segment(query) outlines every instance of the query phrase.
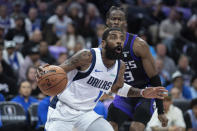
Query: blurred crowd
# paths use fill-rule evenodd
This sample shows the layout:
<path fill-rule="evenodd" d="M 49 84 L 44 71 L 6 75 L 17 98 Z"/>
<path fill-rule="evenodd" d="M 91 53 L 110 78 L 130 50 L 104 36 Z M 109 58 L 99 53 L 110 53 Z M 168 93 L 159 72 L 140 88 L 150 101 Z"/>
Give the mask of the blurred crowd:
<path fill-rule="evenodd" d="M 197 59 L 195 58 L 197 55 L 197 0 L 101 0 L 97 1 L 93 0 L 0 0 L 0 101 L 13 101 L 21 104 L 26 112 L 31 104 L 44 101 L 49 102 L 49 97 L 43 95 L 37 86 L 35 75 L 37 67 L 46 63 L 51 64 L 58 65 L 62 63 L 76 52 L 84 48 L 92 48 L 100 46 L 102 34 L 106 27 L 105 24 L 106 13 L 111 5 L 121 5 L 127 13 L 127 23 L 126 27 L 128 32 L 137 34 L 149 44 L 151 52 L 155 59 L 156 67 L 162 81 L 162 85 L 168 89 L 170 96 L 169 101 L 185 101 L 189 102 L 197 97 Z M 105 96 L 95 109 L 98 113 L 103 114 L 106 118 L 107 108 L 114 96 Z M 186 119 L 190 117 L 190 113 L 195 113 L 190 110 L 181 113 L 186 114 Z M 190 118 L 196 122 L 191 122 L 197 129 L 197 113 L 195 118 Z M 189 128 L 187 123 L 183 128 Z M 197 105 L 193 104 L 192 108 Z"/>

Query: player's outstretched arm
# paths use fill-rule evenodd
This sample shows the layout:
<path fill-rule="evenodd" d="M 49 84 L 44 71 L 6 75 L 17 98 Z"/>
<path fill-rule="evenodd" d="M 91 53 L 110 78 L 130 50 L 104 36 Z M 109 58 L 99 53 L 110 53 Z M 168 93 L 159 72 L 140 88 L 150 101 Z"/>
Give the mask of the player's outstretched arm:
<path fill-rule="evenodd" d="M 113 86 L 111 90 L 112 92 L 124 97 L 139 97 L 152 98 L 156 98 L 163 99 L 166 95 L 167 97 L 167 94 L 163 92 L 169 92 L 163 87 L 150 87 L 143 89 L 141 89 L 135 88 L 125 83 L 124 82 L 124 75 L 123 77 L 125 70 L 125 65 L 122 61 L 121 64 L 120 70 L 118 75 L 118 79 L 116 83 Z"/>

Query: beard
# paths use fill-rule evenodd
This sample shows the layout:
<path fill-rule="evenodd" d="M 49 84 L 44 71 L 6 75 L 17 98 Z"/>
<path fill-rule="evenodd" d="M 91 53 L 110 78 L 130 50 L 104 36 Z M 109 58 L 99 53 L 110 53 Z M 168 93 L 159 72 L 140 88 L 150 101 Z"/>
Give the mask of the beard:
<path fill-rule="evenodd" d="M 122 57 L 122 50 L 123 50 L 121 46 L 117 46 L 113 48 L 109 47 L 108 43 L 105 48 L 106 52 L 105 54 L 107 59 L 114 60 L 121 59 Z M 121 53 L 117 53 L 116 50 L 119 50 L 120 52 Z"/>

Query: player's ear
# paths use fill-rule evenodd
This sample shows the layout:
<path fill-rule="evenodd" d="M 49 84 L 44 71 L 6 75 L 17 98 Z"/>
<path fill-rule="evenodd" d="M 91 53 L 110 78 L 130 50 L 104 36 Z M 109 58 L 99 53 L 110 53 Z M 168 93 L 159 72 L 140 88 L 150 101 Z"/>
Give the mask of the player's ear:
<path fill-rule="evenodd" d="M 106 41 L 104 40 L 102 40 L 102 48 L 105 48 L 106 44 Z"/>
<path fill-rule="evenodd" d="M 106 22 L 107 28 L 109 24 L 109 17 L 108 19 L 107 17 Z"/>

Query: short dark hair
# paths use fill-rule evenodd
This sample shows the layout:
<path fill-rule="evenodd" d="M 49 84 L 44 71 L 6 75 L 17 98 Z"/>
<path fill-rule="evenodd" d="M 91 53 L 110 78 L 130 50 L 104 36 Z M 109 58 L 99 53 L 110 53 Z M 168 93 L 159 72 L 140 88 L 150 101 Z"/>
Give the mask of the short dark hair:
<path fill-rule="evenodd" d="M 193 99 L 192 100 L 190 103 L 190 107 L 191 109 L 195 106 L 197 106 L 197 98 Z"/>
<path fill-rule="evenodd" d="M 119 31 L 123 33 L 123 32 L 120 28 L 114 27 L 116 28 L 107 28 L 104 32 L 102 36 L 102 40 L 107 40 L 107 38 L 110 32 L 113 31 Z"/>
<path fill-rule="evenodd" d="M 127 18 L 127 14 L 125 10 L 123 9 L 125 8 L 114 6 L 112 6 L 108 11 L 106 14 L 106 18 L 109 18 L 111 12 L 115 10 L 117 10 L 122 11 L 125 15 L 125 20 Z"/>

